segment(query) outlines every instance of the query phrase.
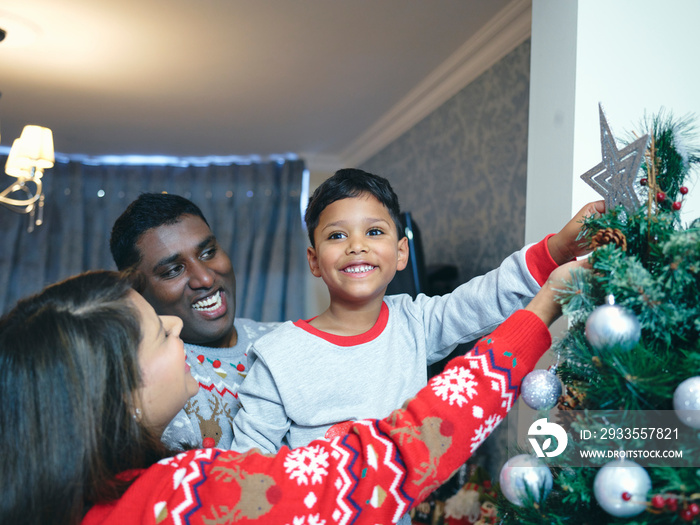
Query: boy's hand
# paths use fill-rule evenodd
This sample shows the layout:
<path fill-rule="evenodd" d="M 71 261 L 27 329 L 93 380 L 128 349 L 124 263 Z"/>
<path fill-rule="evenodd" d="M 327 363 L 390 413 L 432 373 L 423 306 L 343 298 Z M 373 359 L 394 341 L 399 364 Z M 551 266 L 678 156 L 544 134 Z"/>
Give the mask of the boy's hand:
<path fill-rule="evenodd" d="M 548 327 L 561 315 L 561 306 L 556 300 L 556 289 L 563 289 L 563 282 L 569 279 L 571 271 L 578 267 L 590 267 L 590 263 L 586 260 L 575 260 L 560 266 L 551 273 L 546 282 L 539 291 L 524 309 L 534 312 Z"/>
<path fill-rule="evenodd" d="M 558 265 L 561 265 L 583 255 L 590 253 L 591 249 L 588 243 L 581 240 L 577 241 L 577 237 L 582 227 L 582 221 L 586 218 L 597 214 L 601 214 L 605 212 L 604 200 L 599 200 L 587 204 L 556 234 L 548 239 L 548 248 L 551 256 Z"/>

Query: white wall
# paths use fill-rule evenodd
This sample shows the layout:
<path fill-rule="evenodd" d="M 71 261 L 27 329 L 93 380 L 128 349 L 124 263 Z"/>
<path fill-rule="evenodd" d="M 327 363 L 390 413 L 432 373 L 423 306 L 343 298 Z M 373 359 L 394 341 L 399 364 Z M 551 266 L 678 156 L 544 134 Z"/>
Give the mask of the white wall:
<path fill-rule="evenodd" d="M 572 197 L 576 55 L 576 2 L 566 0 L 542 1 L 534 0 L 533 5 L 531 44 L 530 108 L 529 112 L 527 186 L 525 243 L 536 242 L 549 233 L 558 225 L 563 224 L 571 217 Z"/>
<path fill-rule="evenodd" d="M 580 179 L 580 175 L 601 161 L 598 107 L 600 102 L 615 137 L 623 137 L 633 130 L 640 130 L 640 122 L 645 114 L 656 114 L 662 106 L 678 117 L 693 113 L 700 118 L 700 98 L 697 94 L 700 74 L 696 65 L 700 39 L 697 22 L 700 17 L 700 2 L 695 0 L 534 0 L 533 13 L 526 242 L 533 242 L 560 226 L 587 202 L 601 197 Z M 700 190 L 689 184 L 691 191 L 683 209 L 683 220 L 688 222 L 700 216 Z"/>

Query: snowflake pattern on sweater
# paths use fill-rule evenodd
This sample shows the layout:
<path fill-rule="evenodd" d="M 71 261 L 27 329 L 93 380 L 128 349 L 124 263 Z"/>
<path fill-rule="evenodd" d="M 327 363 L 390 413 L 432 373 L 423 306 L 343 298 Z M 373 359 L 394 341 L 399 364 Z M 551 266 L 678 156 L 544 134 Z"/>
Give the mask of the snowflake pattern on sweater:
<path fill-rule="evenodd" d="M 383 420 L 360 421 L 353 425 L 349 434 L 326 441 L 321 440 L 293 450 L 282 448 L 277 455 L 263 455 L 253 450 L 243 454 L 216 449 L 192 450 L 162 461 L 143 471 L 134 472 L 136 479 L 131 487 L 118 502 L 92 507 L 83 521 L 84 525 L 128 523 L 171 524 L 230 523 L 274 523 L 296 525 L 324 525 L 397 522 L 404 514 L 450 477 L 503 418 L 515 401 L 524 375 L 529 372 L 549 346 L 551 339 L 545 326 L 530 312 L 520 311 L 510 318 L 489 337 L 482 339 L 468 355 L 456 358 L 406 405 Z"/>

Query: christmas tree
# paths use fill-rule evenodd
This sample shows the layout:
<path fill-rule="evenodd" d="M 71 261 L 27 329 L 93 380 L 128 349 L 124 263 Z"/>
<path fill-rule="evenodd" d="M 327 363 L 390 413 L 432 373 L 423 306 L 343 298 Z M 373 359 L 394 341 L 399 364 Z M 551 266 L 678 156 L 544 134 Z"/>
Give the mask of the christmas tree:
<path fill-rule="evenodd" d="M 693 145 L 694 133 L 692 118 L 677 119 L 665 111 L 642 120 L 640 137 L 618 151 L 601 109 L 602 163 L 581 177 L 606 197 L 606 213 L 586 220 L 581 234 L 595 249 L 589 258 L 590 268 L 574 271 L 560 294 L 564 315 L 569 318 L 569 330 L 552 345 L 559 361 L 554 371 L 539 371 L 535 381 L 523 384 L 523 399 L 539 411 L 540 416 L 568 428 L 567 450 L 559 457 L 541 459 L 530 452 L 510 458 L 501 472 L 501 494 L 498 505 L 502 524 L 700 523 L 700 219 L 686 226 L 680 219 L 689 180 L 700 160 L 700 151 Z M 649 456 L 642 462 L 629 455 L 677 450 L 682 448 L 683 460 Z M 602 449 L 601 459 L 582 462 L 581 450 Z M 541 418 L 538 428 L 549 424 Z M 559 398 L 562 382 L 565 390 Z"/>

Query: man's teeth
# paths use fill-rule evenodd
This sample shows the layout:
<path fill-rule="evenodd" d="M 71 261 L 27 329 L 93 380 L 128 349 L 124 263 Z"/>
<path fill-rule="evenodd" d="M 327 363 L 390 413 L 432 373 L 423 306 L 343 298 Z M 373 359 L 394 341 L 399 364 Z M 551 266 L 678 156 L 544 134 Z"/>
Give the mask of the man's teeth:
<path fill-rule="evenodd" d="M 193 304 L 192 308 L 199 311 L 210 311 L 218 309 L 222 304 L 221 295 L 219 290 L 215 294 L 205 299 L 199 301 Z"/>
<path fill-rule="evenodd" d="M 374 269 L 374 266 L 368 265 L 359 265 L 361 266 L 357 266 L 349 267 L 343 270 L 344 272 L 349 273 L 359 273 L 368 272 Z"/>

